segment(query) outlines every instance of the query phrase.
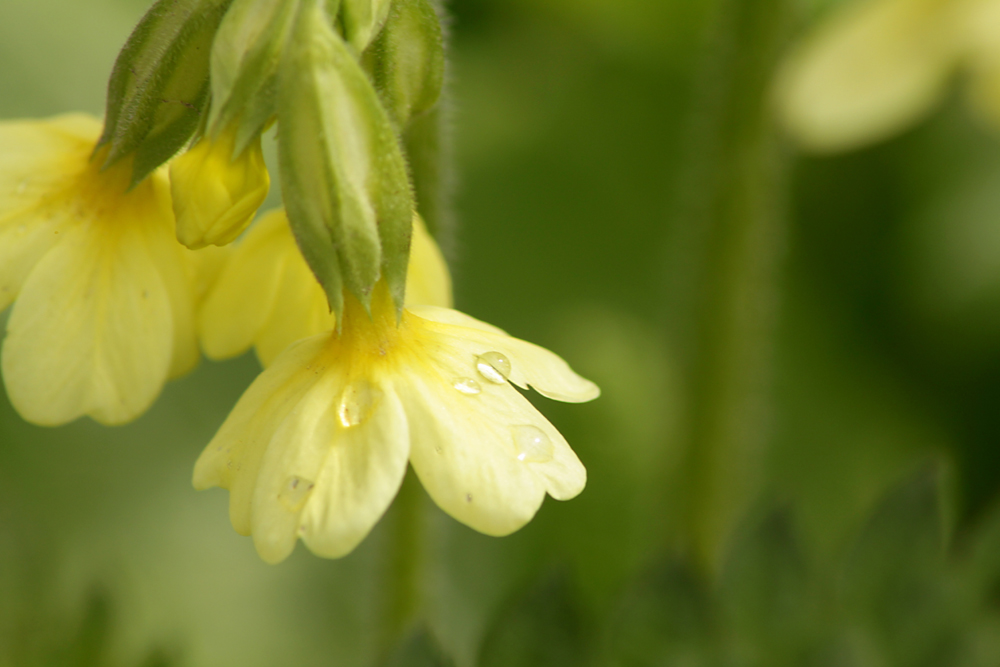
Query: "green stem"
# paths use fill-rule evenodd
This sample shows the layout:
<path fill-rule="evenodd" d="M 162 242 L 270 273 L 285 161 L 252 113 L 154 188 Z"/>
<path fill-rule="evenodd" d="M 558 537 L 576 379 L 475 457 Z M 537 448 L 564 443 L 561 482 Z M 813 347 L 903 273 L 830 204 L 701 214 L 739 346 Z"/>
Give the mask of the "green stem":
<path fill-rule="evenodd" d="M 716 570 L 734 525 L 759 490 L 769 437 L 771 356 L 780 295 L 780 271 L 786 232 L 784 205 L 788 161 L 772 121 L 768 84 L 791 25 L 794 0 L 719 0 L 713 39 L 700 80 L 700 104 L 694 132 L 692 182 L 686 190 L 697 193 L 682 228 L 688 236 L 680 246 L 688 255 L 688 273 L 681 282 L 698 287 L 687 295 L 690 325 L 680 349 L 690 361 L 686 370 L 690 407 L 689 438 L 684 476 L 683 517 L 687 537 L 698 561 L 708 573 Z"/>
<path fill-rule="evenodd" d="M 425 553 L 423 540 L 424 528 L 423 495 L 419 482 L 412 470 L 408 470 L 388 518 L 389 536 L 386 546 L 385 594 L 383 610 L 381 647 L 389 652 L 403 637 L 417 619 L 421 609 L 423 595 L 421 574 L 423 570 Z"/>

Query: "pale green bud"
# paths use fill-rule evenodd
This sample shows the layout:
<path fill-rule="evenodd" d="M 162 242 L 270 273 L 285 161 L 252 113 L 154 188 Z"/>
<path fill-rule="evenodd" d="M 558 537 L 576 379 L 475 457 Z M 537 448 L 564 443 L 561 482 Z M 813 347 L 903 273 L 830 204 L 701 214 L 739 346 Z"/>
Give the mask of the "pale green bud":
<path fill-rule="evenodd" d="M 395 0 L 385 25 L 378 37 L 365 54 L 365 61 L 369 66 L 382 102 L 397 128 L 404 129 L 412 117 L 430 109 L 438 102 L 443 85 L 445 64 L 443 38 L 438 16 L 433 7 L 427 0 Z"/>
<path fill-rule="evenodd" d="M 174 159 L 170 164 L 170 183 L 178 240 L 188 248 L 197 249 L 210 245 L 225 245 L 236 239 L 247 227 L 268 194 L 270 180 L 263 158 L 260 137 L 234 159 L 236 127 L 232 126 L 215 139 L 204 136 L 190 150 Z"/>
<path fill-rule="evenodd" d="M 234 0 L 219 28 L 212 47 L 211 67 L 212 106 L 208 124 L 209 132 L 214 135 L 238 122 L 235 150 L 238 154 L 260 133 L 276 113 L 276 101 L 274 93 L 275 78 L 295 15 L 297 0 Z"/>
<path fill-rule="evenodd" d="M 345 38 L 358 54 L 364 51 L 374 38 L 378 35 L 388 16 L 392 0 L 341 0 L 340 7 L 340 16 L 344 31 Z"/>
<path fill-rule="evenodd" d="M 332 28 L 318 0 L 303 0 L 279 75 L 278 90 L 279 150 L 283 193 L 291 224 L 307 260 L 326 290 L 332 306 L 340 316 L 341 286 L 346 287 L 366 305 L 377 280 L 384 276 L 399 306 L 404 296 L 413 204 L 408 177 L 398 138 L 369 80 L 342 39 Z"/>
<path fill-rule="evenodd" d="M 133 183 L 137 183 L 181 148 L 197 129 L 209 92 L 209 52 L 216 30 L 232 0 L 158 0 L 135 28 L 117 59 L 109 83 L 105 127 L 98 146 L 110 145 L 107 162 L 111 164 L 127 155 L 134 154 Z"/>

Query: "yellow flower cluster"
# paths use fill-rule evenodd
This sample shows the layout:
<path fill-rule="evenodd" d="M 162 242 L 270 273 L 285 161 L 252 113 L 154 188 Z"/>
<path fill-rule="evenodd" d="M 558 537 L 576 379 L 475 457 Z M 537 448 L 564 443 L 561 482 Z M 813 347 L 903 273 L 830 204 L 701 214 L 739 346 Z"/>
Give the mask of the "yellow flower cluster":
<path fill-rule="evenodd" d="M 883 139 L 917 122 L 947 91 L 949 81 L 957 69 L 968 71 L 969 94 L 974 107 L 988 122 L 1000 127 L 1000 0 L 854 0 L 822 22 L 792 51 L 779 75 L 776 91 L 779 109 L 789 130 L 805 147 L 819 151 L 845 150 Z"/>
<path fill-rule="evenodd" d="M 283 209 L 269 212 L 232 247 L 194 249 L 230 243 L 244 232 L 267 194 L 269 181 L 258 141 L 236 156 L 231 134 L 203 140 L 132 187 L 131 157 L 101 169 L 107 150 L 97 147 L 101 123 L 85 115 L 68 115 L 47 120 L 0 122 L 0 310 L 13 304 L 2 351 L 3 378 L 13 406 L 30 422 L 56 426 L 86 414 L 107 425 L 134 420 L 152 404 L 166 380 L 191 370 L 199 362 L 199 347 L 211 358 L 228 358 L 254 347 L 265 370 L 244 395 L 196 464 L 195 486 L 229 488 L 234 528 L 253 537 L 260 555 L 270 563 L 285 559 L 300 536 L 315 553 L 332 558 L 347 553 L 363 538 L 393 500 L 409 461 L 435 501 L 458 520 L 492 536 L 512 532 L 532 518 L 546 494 L 567 500 L 583 490 L 586 471 L 556 429 L 512 386 L 530 387 L 557 401 L 587 401 L 599 395 L 597 387 L 574 373 L 558 356 L 451 309 L 451 284 L 446 262 L 418 216 L 414 215 L 405 309 L 398 311 L 384 280 L 377 283 L 369 308 L 346 292 L 342 321 L 335 322 L 325 294 L 302 257 Z"/>

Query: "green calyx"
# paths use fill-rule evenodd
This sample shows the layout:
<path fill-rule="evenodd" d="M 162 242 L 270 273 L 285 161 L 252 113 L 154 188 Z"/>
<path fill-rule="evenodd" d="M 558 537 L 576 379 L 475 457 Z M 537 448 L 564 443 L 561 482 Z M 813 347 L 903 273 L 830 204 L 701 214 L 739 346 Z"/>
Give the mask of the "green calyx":
<path fill-rule="evenodd" d="M 232 0 L 159 0 L 146 14 L 132 33 L 118 57 L 109 81 L 105 127 L 97 147 L 110 145 L 106 164 L 111 164 L 128 155 L 134 155 L 133 184 L 137 183 L 178 151 L 197 129 L 209 96 L 209 53 L 217 29 Z"/>
<path fill-rule="evenodd" d="M 303 253 L 327 293 L 331 307 L 339 316 L 342 305 L 342 288 L 346 288 L 367 306 L 377 280 L 385 279 L 398 307 L 402 305 L 409 251 L 413 198 L 399 139 L 370 82 L 345 40 L 335 31 L 320 1 L 303 0 L 278 76 L 278 131 L 282 189 L 291 224 Z"/>

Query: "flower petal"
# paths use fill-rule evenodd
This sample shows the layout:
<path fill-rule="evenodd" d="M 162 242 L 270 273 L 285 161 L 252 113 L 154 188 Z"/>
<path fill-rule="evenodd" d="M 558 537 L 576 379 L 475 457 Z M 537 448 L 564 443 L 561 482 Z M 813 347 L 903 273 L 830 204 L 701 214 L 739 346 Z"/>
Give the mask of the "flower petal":
<path fill-rule="evenodd" d="M 6 309 L 16 297 L 32 268 L 55 243 L 69 221 L 67 212 L 51 205 L 54 194 L 63 191 L 86 166 L 91 150 L 100 130 L 100 124 L 90 116 L 72 115 L 45 121 L 17 121 L 0 123 L 0 310 Z"/>
<path fill-rule="evenodd" d="M 268 367 L 282 351 L 297 340 L 333 330 L 336 318 L 330 311 L 326 295 L 305 262 L 299 255 L 293 241 L 290 242 L 285 251 L 289 256 L 279 279 L 273 307 L 267 321 L 263 324 L 255 341 L 255 349 L 262 366 Z"/>
<path fill-rule="evenodd" d="M 473 363 L 476 356 L 493 351 L 499 352 L 507 357 L 511 364 L 509 376 L 510 381 L 523 388 L 531 387 L 546 397 L 566 402 L 586 402 L 596 398 L 601 394 L 597 385 L 576 374 L 561 357 L 544 348 L 510 336 L 501 330 L 457 311 L 427 306 L 416 306 L 406 308 L 411 314 L 429 322 L 428 326 L 439 336 L 449 339 L 455 349 L 469 350 Z"/>
<path fill-rule="evenodd" d="M 2 356 L 3 374 L 12 403 L 25 419 L 43 425 L 58 425 L 87 413 L 102 423 L 115 424 L 129 421 L 145 410 L 157 396 L 165 380 L 173 349 L 173 324 L 169 297 L 140 230 L 129 226 L 101 227 L 93 223 L 72 227 L 61 242 L 40 261 L 27 280 L 10 316 Z"/>
<path fill-rule="evenodd" d="M 428 232 L 422 218 L 415 213 L 413 217 L 413 232 L 407 276 L 406 297 L 406 304 L 424 304 L 448 308 L 452 307 L 452 287 L 450 273 L 441 251 Z"/>
<path fill-rule="evenodd" d="M 304 341 L 288 349 L 277 362 L 258 376 L 240 399 L 215 436 L 199 457 L 194 469 L 193 486 L 199 490 L 217 486 L 230 490 L 230 517 L 234 527 L 240 534 L 250 535 L 252 526 L 252 501 L 265 452 L 282 423 L 319 380 L 312 366 L 326 344 L 328 336 L 318 336 Z"/>
<path fill-rule="evenodd" d="M 814 150 L 845 150 L 888 137 L 912 124 L 943 95 L 947 79 L 958 59 L 958 45 L 954 39 L 948 3 L 937 0 L 878 0 L 871 2 L 855 2 L 826 22 L 790 56 L 778 80 L 778 101 L 787 124 L 800 141 Z"/>
<path fill-rule="evenodd" d="M 250 231 L 227 263 L 201 308 L 199 320 L 199 337 L 206 356 L 218 360 L 236 356 L 249 349 L 273 310 L 280 277 L 288 260 L 285 253 L 275 251 L 275 245 L 280 243 L 286 224 L 283 211 L 277 210 L 264 215 Z"/>
<path fill-rule="evenodd" d="M 585 485 L 586 471 L 559 432 L 516 390 L 508 384 L 478 383 L 479 393 L 465 393 L 454 386 L 475 370 L 464 350 L 453 351 L 441 345 L 433 361 L 435 367 L 416 367 L 396 384 L 408 416 L 411 441 L 411 461 L 423 485 L 438 505 L 456 519 L 483 533 L 500 536 L 516 531 L 532 518 L 541 504 L 546 491 L 556 499 L 568 499 L 578 494 Z"/>
<path fill-rule="evenodd" d="M 304 543 L 317 555 L 334 558 L 346 555 L 368 534 L 390 505 L 403 480 L 410 452 L 407 422 L 401 402 L 390 386 L 367 385 L 361 388 L 367 402 L 372 400 L 370 416 L 356 425 L 347 427 L 338 422 L 333 440 L 327 443 L 325 460 L 317 478 L 315 487 L 302 512 L 300 532 Z M 349 384 L 345 391 L 353 391 Z"/>

